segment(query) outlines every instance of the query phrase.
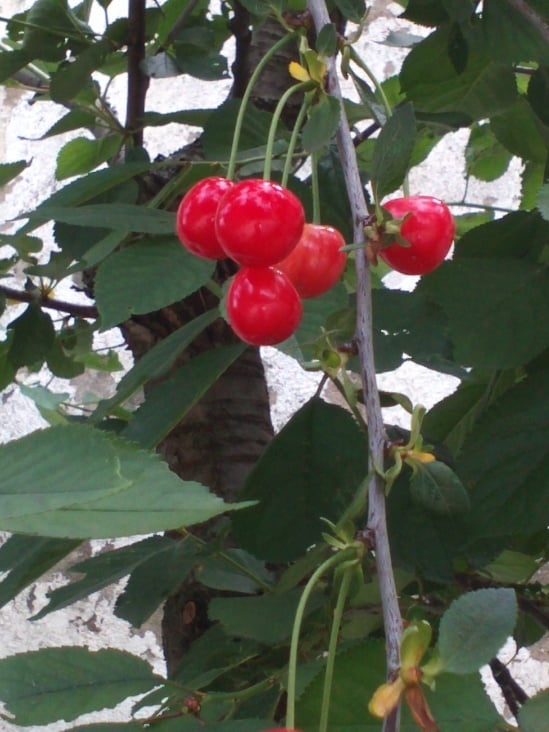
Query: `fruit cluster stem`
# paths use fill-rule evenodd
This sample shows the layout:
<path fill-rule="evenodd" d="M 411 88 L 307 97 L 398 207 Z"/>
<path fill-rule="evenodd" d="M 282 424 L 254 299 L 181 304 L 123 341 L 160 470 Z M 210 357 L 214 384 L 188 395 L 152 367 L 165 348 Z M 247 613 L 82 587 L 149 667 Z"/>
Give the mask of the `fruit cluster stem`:
<path fill-rule="evenodd" d="M 387 676 L 392 679 L 400 667 L 400 639 L 402 631 L 402 622 L 391 559 L 386 514 L 385 488 L 384 481 L 371 466 L 383 464 L 385 433 L 376 378 L 373 345 L 373 332 L 370 270 L 364 249 L 358 249 L 356 254 L 357 298 L 357 337 L 368 427 L 369 456 L 372 475 L 368 490 L 368 518 L 366 530 L 373 539 L 383 613 L 386 645 Z M 368 213 L 354 148 L 349 132 L 348 121 L 342 104 L 340 121 L 337 132 L 337 142 L 349 201 L 353 217 L 354 241 L 360 243 L 365 241 L 364 220 Z M 324 0 L 308 0 L 308 7 L 318 33 L 331 20 Z M 327 67 L 327 84 L 329 93 L 340 100 L 342 96 L 333 58 L 329 59 Z M 399 728 L 399 710 L 385 719 L 382 732 L 396 732 Z"/>

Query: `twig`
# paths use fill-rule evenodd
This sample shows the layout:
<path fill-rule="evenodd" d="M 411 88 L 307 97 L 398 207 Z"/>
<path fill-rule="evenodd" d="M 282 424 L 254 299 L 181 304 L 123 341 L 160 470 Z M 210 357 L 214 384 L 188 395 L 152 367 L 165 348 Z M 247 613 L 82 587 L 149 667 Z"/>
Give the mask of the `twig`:
<path fill-rule="evenodd" d="M 200 0 L 189 0 L 189 1 L 179 16 L 175 21 L 166 39 L 166 45 L 169 46 L 176 40 L 180 30 L 184 27 L 187 21 Z"/>
<path fill-rule="evenodd" d="M 135 147 L 143 146 L 143 134 L 142 119 L 145 108 L 145 102 L 148 85 L 148 77 L 141 71 L 141 63 L 145 56 L 145 12 L 146 0 L 129 0 L 128 35 L 128 73 L 126 119 L 126 128 L 132 131 L 132 137 Z"/>
<path fill-rule="evenodd" d="M 86 318 L 98 318 L 98 314 L 97 307 L 74 303 L 70 303 L 53 298 L 35 291 L 24 291 L 0 285 L 0 293 L 9 299 L 19 302 L 36 303 L 43 307 L 66 313 L 75 317 Z"/>
<path fill-rule="evenodd" d="M 391 680 L 400 667 L 400 639 L 402 631 L 402 622 L 392 567 L 386 517 L 384 480 L 373 470 L 368 492 L 368 519 L 367 530 L 374 538 L 377 571 L 383 610 L 386 645 L 387 673 Z M 383 465 L 385 434 L 376 379 L 374 360 L 370 271 L 364 250 L 356 250 L 357 297 L 357 337 L 368 427 L 368 436 L 371 465 Z M 350 205 L 353 216 L 354 242 L 360 243 L 365 241 L 363 222 L 368 213 L 353 144 L 343 104 L 337 134 L 337 141 Z M 308 0 L 308 4 L 317 32 L 325 25 L 331 22 L 324 0 Z M 338 79 L 333 60 L 328 64 L 327 79 L 329 92 L 341 101 L 342 97 Z M 383 732 L 396 732 L 399 728 L 399 709 L 384 720 Z"/>
<path fill-rule="evenodd" d="M 493 658 L 489 664 L 494 680 L 498 685 L 509 708 L 509 709 L 516 719 L 521 706 L 526 703 L 529 697 L 513 677 L 506 665 L 501 662 L 498 658 Z"/>

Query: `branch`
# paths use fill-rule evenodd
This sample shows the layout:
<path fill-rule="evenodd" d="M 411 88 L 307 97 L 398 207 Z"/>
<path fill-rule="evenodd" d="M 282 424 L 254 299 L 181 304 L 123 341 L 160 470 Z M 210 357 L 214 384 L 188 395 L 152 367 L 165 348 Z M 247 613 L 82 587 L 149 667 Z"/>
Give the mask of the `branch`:
<path fill-rule="evenodd" d="M 370 482 L 368 494 L 368 518 L 367 531 L 374 537 L 377 571 L 383 611 L 386 645 L 387 673 L 391 680 L 400 667 L 400 639 L 402 631 L 402 621 L 392 567 L 386 517 L 385 490 L 384 480 L 372 470 L 373 477 Z M 357 299 L 357 337 L 368 427 L 370 465 L 383 465 L 385 434 L 376 379 L 373 348 L 373 335 L 370 270 L 364 249 L 356 251 Z M 365 243 L 363 223 L 368 213 L 354 148 L 344 108 L 341 104 L 341 115 L 337 133 L 337 141 L 350 205 L 353 216 L 354 242 Z M 324 0 L 308 0 L 308 4 L 317 32 L 325 25 L 331 23 Z M 342 96 L 333 58 L 328 65 L 328 91 L 341 101 Z M 400 727 L 398 710 L 384 721 L 384 732 L 395 732 Z"/>
<path fill-rule="evenodd" d="M 176 40 L 180 30 L 184 27 L 187 21 L 191 15 L 194 9 L 198 4 L 199 0 L 190 0 L 179 16 L 175 21 L 166 39 L 166 45 L 169 46 Z"/>
<path fill-rule="evenodd" d="M 507 667 L 497 658 L 493 658 L 489 664 L 494 680 L 499 686 L 506 703 L 514 717 L 517 718 L 520 708 L 529 698 L 520 685 L 515 680 Z"/>
<path fill-rule="evenodd" d="M 535 11 L 525 0 L 507 0 L 508 4 L 517 12 L 523 16 L 538 32 L 542 37 L 545 43 L 549 45 L 549 25 L 542 16 Z"/>
<path fill-rule="evenodd" d="M 29 291 L 23 291 L 0 285 L 0 295 L 4 295 L 7 298 L 19 302 L 36 303 L 43 307 L 67 313 L 75 317 L 84 318 L 97 318 L 99 314 L 96 307 L 74 303 L 70 303 L 56 299 L 40 293 Z"/>
<path fill-rule="evenodd" d="M 143 143 L 142 119 L 145 109 L 145 102 L 149 79 L 141 70 L 141 63 L 145 56 L 145 12 L 146 0 L 129 0 L 128 35 L 128 74 L 126 120 L 126 128 L 132 131 L 132 138 L 135 146 L 140 147 Z"/>

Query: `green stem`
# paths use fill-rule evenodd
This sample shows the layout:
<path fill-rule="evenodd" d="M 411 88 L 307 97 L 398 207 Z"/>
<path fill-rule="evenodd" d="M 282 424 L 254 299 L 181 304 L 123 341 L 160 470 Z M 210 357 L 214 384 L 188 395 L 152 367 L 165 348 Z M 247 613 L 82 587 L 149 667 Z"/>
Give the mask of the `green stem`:
<path fill-rule="evenodd" d="M 350 53 L 350 57 L 365 73 L 372 83 L 384 107 L 387 117 L 388 118 L 392 116 L 392 108 L 382 86 L 367 64 L 351 45 Z M 404 196 L 409 196 L 409 184 L 408 175 L 406 175 L 402 185 Z"/>
<path fill-rule="evenodd" d="M 265 154 L 265 159 L 264 172 L 263 176 L 264 180 L 270 180 L 271 175 L 272 157 L 277 128 L 284 108 L 289 98 L 295 93 L 301 90 L 310 89 L 314 82 L 308 81 L 296 83 L 285 91 L 280 99 L 274 111 L 269 131 Z"/>
<path fill-rule="evenodd" d="M 301 107 L 292 132 L 289 144 L 282 176 L 281 184 L 286 187 L 289 176 L 294 156 L 294 153 L 301 128 L 307 112 L 311 104 L 310 98 L 306 95 Z"/>
<path fill-rule="evenodd" d="M 348 548 L 350 549 L 341 551 L 325 560 L 315 571 L 311 576 L 306 585 L 297 608 L 292 633 L 288 674 L 286 728 L 291 729 L 295 729 L 295 712 L 298 645 L 301 627 L 304 615 L 305 607 L 312 592 L 319 579 L 330 569 L 346 559 L 356 555 L 356 550 L 353 546 Z"/>
<path fill-rule="evenodd" d="M 496 206 L 487 205 L 479 203 L 471 203 L 463 201 L 456 201 L 447 203 L 448 206 L 456 206 L 469 208 L 480 209 L 489 211 L 509 213 L 514 211 L 514 209 Z"/>
<path fill-rule="evenodd" d="M 316 151 L 311 154 L 311 177 L 312 189 L 313 211 L 313 224 L 321 224 L 320 209 L 320 192 L 319 187 L 318 164 L 318 151 Z"/>
<path fill-rule="evenodd" d="M 345 569 L 340 586 L 336 606 L 334 609 L 328 652 L 321 707 L 319 727 L 319 732 L 327 732 L 332 688 L 336 653 L 341 621 L 354 569 L 354 564 L 350 564 Z"/>
<path fill-rule="evenodd" d="M 234 179 L 236 166 L 236 159 L 241 131 L 247 106 L 254 86 L 256 82 L 269 60 L 287 43 L 298 34 L 296 33 L 290 33 L 282 38 L 269 49 L 261 59 L 255 69 L 251 76 L 243 96 L 241 102 L 235 125 L 227 173 L 227 178 L 230 180 Z"/>

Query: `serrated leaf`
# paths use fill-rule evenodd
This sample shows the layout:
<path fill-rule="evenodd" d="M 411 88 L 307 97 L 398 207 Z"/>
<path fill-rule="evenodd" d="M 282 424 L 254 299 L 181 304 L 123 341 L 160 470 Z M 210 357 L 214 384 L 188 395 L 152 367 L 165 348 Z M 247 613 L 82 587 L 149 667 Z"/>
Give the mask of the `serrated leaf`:
<path fill-rule="evenodd" d="M 547 720 L 549 717 L 549 690 L 544 690 L 527 700 L 525 704 L 520 709 L 518 715 L 518 720 L 520 724 L 520 728 L 522 732 L 545 732 L 547 725 Z"/>
<path fill-rule="evenodd" d="M 313 399 L 298 411 L 270 444 L 246 481 L 240 496 L 242 500 L 259 500 L 259 504 L 234 518 L 233 529 L 238 544 L 255 556 L 274 562 L 285 562 L 297 558 L 310 546 L 319 541 L 324 527 L 320 517 L 337 520 L 343 511 L 367 473 L 366 456 L 364 451 L 365 437 L 349 414 L 342 408 L 327 404 L 318 399 Z"/>
<path fill-rule="evenodd" d="M 55 332 L 52 320 L 49 314 L 45 313 L 38 305 L 30 304 L 24 312 L 15 320 L 10 323 L 8 327 L 13 333 L 9 354 L 9 358 L 14 367 L 29 366 L 43 361 L 51 347 L 55 337 Z"/>
<path fill-rule="evenodd" d="M 545 220 L 549 221 L 549 184 L 547 183 L 540 188 L 536 200 L 536 205 Z"/>
<path fill-rule="evenodd" d="M 327 145 L 334 135 L 338 127 L 341 111 L 339 100 L 327 95 L 323 95 L 318 103 L 312 107 L 307 121 L 302 132 L 302 144 L 305 149 L 310 152 L 314 152 Z"/>
<path fill-rule="evenodd" d="M 470 501 L 467 492 L 461 481 L 452 469 L 444 463 L 439 461 L 434 461 L 429 463 L 420 463 L 416 465 L 415 471 L 410 482 L 410 492 L 413 499 L 426 509 L 438 515 L 449 516 L 470 510 Z"/>
<path fill-rule="evenodd" d="M 473 121 L 487 118 L 502 112 L 510 107 L 516 99 L 517 92 L 514 76 L 510 68 L 487 61 L 485 54 L 476 49 L 469 49 L 466 68 L 460 73 L 455 68 L 447 52 L 452 26 L 442 26 L 412 49 L 404 61 L 400 76 L 401 88 L 409 100 L 413 102 L 416 112 L 458 112 L 467 116 Z"/>
<path fill-rule="evenodd" d="M 152 447 L 158 444 L 199 400 L 228 367 L 237 359 L 244 350 L 244 343 L 233 345 L 210 350 L 197 356 L 179 368 L 175 374 L 150 390 L 145 401 L 133 415 L 123 434 L 126 439 L 134 441 L 145 447 Z"/>
<path fill-rule="evenodd" d="M 30 514 L 36 514 L 78 504 L 108 495 L 127 487 L 129 483 L 120 473 L 120 463 L 108 439 L 100 433 L 84 426 L 70 425 L 41 430 L 0 446 L 0 472 L 2 479 L 0 490 L 0 513 L 3 529 L 12 521 Z"/>
<path fill-rule="evenodd" d="M 341 12 L 343 16 L 352 22 L 359 23 L 365 14 L 366 8 L 365 0 L 335 0 L 335 5 Z"/>
<path fill-rule="evenodd" d="M 53 539 L 48 539 L 40 537 L 13 535 L 8 538 L 0 548 L 0 571 L 9 572 L 0 583 L 0 607 L 4 606 L 15 597 L 24 589 L 39 578 L 75 549 L 80 544 L 79 540 Z"/>
<path fill-rule="evenodd" d="M 156 454 L 141 450 L 134 445 L 112 435 L 108 437 L 102 434 L 111 446 L 125 483 L 117 492 L 105 493 L 107 497 L 86 501 L 85 494 L 77 505 L 75 498 L 69 506 L 40 513 L 31 513 L 4 521 L 6 530 L 21 533 L 36 533 L 43 536 L 71 538 L 103 538 L 131 536 L 178 528 L 202 522 L 227 511 L 248 507 L 248 503 L 227 503 L 196 482 L 180 480 Z M 77 468 L 71 462 L 72 474 L 79 474 L 82 464 Z M 90 481 L 79 479 L 79 483 L 86 485 Z"/>
<path fill-rule="evenodd" d="M 527 4 L 527 10 L 521 10 L 508 0 L 485 0 L 483 7 L 482 19 L 484 32 L 488 47 L 492 56 L 499 61 L 506 63 L 516 63 L 530 61 L 536 61 L 545 65 L 549 64 L 549 47 L 541 29 L 543 24 L 549 19 L 546 11 L 545 18 L 533 7 Z"/>
<path fill-rule="evenodd" d="M 32 59 L 32 56 L 24 50 L 15 50 L 13 51 L 3 51 L 0 55 L 0 83 L 4 82 L 14 75 Z"/>
<path fill-rule="evenodd" d="M 336 53 L 337 45 L 337 35 L 335 27 L 333 23 L 326 23 L 320 30 L 317 36 L 315 46 L 317 53 L 323 56 L 328 57 L 332 56 Z"/>
<path fill-rule="evenodd" d="M 61 180 L 90 172 L 98 166 L 117 155 L 123 143 L 123 137 L 119 134 L 111 134 L 104 137 L 93 139 L 80 137 L 67 142 L 60 151 L 58 155 L 55 176 L 57 180 Z"/>
<path fill-rule="evenodd" d="M 499 259 L 479 258 L 462 258 L 441 265 L 439 269 L 422 279 L 417 289 L 421 293 L 427 294 L 442 307 L 448 319 L 448 332 L 453 343 L 456 361 L 466 366 L 503 369 L 519 366 L 532 358 L 542 351 L 549 339 L 549 320 L 531 316 L 545 311 L 548 304 L 549 274 L 546 268 L 526 261 L 503 257 Z M 514 338 L 508 338 L 511 331 Z M 467 298 L 462 297 L 467 291 Z"/>
<path fill-rule="evenodd" d="M 208 607 L 208 613 L 210 618 L 219 622 L 227 634 L 250 639 L 267 644 L 274 644 L 283 642 L 291 636 L 295 612 L 303 590 L 299 588 L 285 593 L 275 594 L 266 594 L 254 597 L 213 598 Z M 313 596 L 310 599 L 305 611 L 306 616 L 322 602 L 321 596 Z"/>
<path fill-rule="evenodd" d="M 468 174 L 484 181 L 492 181 L 500 177 L 506 171 L 511 160 L 511 155 L 495 137 L 488 124 L 474 125 L 471 131 L 465 152 L 466 167 Z"/>
<path fill-rule="evenodd" d="M 93 416 L 94 422 L 103 419 L 112 408 L 124 402 L 148 381 L 159 378 L 169 372 L 178 357 L 196 337 L 201 332 L 219 316 L 217 310 L 211 310 L 199 316 L 189 323 L 172 333 L 149 350 L 122 378 L 118 385 L 114 396 L 100 402 Z"/>
<path fill-rule="evenodd" d="M 180 244 L 174 235 L 173 237 L 149 238 L 113 254 L 101 264 L 98 270 L 95 283 L 95 295 L 98 309 L 101 316 L 101 329 L 106 330 L 136 314 L 148 313 L 169 305 L 196 291 L 209 280 L 213 272 L 214 263 L 191 255 Z"/>
<path fill-rule="evenodd" d="M 537 118 L 532 109 L 524 97 L 516 99 L 516 103 L 501 114 L 492 118 L 489 125 L 495 136 L 508 151 L 517 156 L 536 163 L 544 164 L 547 156 L 547 146 L 539 131 Z"/>
<path fill-rule="evenodd" d="M 60 65 L 56 72 L 52 74 L 50 85 L 50 93 L 52 100 L 60 104 L 64 104 L 73 99 L 90 80 L 92 72 L 100 67 L 109 49 L 109 45 L 107 41 L 95 43 L 80 53 L 76 57 Z"/>
<path fill-rule="evenodd" d="M 84 227 L 96 228 L 99 222 L 107 228 L 153 234 L 172 234 L 174 227 L 174 214 L 169 212 L 144 206 L 117 203 L 115 204 L 91 204 L 74 207 L 45 205 L 38 208 L 34 211 L 25 213 L 21 218 L 26 217 L 37 222 L 42 222 L 53 220 Z"/>
<path fill-rule="evenodd" d="M 145 661 L 120 650 L 108 649 L 92 652 L 85 648 L 75 647 L 45 648 L 0 659 L 0 697 L 6 706 L 8 712 L 15 716 L 14 722 L 23 725 L 45 725 L 61 719 L 70 721 L 85 713 L 112 707 L 130 696 L 147 692 L 162 681 Z"/>
<path fill-rule="evenodd" d="M 0 164 L 0 187 L 5 185 L 19 175 L 29 164 L 26 160 L 21 160 L 16 162 Z"/>
<path fill-rule="evenodd" d="M 386 195 L 399 187 L 404 179 L 407 172 L 416 137 L 416 126 L 414 112 L 412 105 L 408 103 L 396 108 L 394 112 L 384 125 L 376 142 L 372 160 L 371 175 L 372 183 L 377 201 L 381 201 Z"/>
<path fill-rule="evenodd" d="M 441 619 L 437 647 L 442 667 L 447 672 L 462 674 L 472 673 L 488 662 L 494 657 L 512 633 L 517 619 L 518 608 L 514 589 L 494 589 L 490 588 L 466 593 L 452 603 Z"/>
<path fill-rule="evenodd" d="M 547 435 L 549 431 L 549 381 L 547 372 L 543 370 L 532 375 L 504 393 L 479 419 L 464 444 L 458 466 L 458 473 L 470 490 L 472 509 L 469 515 L 470 531 L 472 536 L 479 539 L 517 534 L 529 534 L 545 528 L 549 511 L 549 485 L 547 468 L 549 461 Z"/>

